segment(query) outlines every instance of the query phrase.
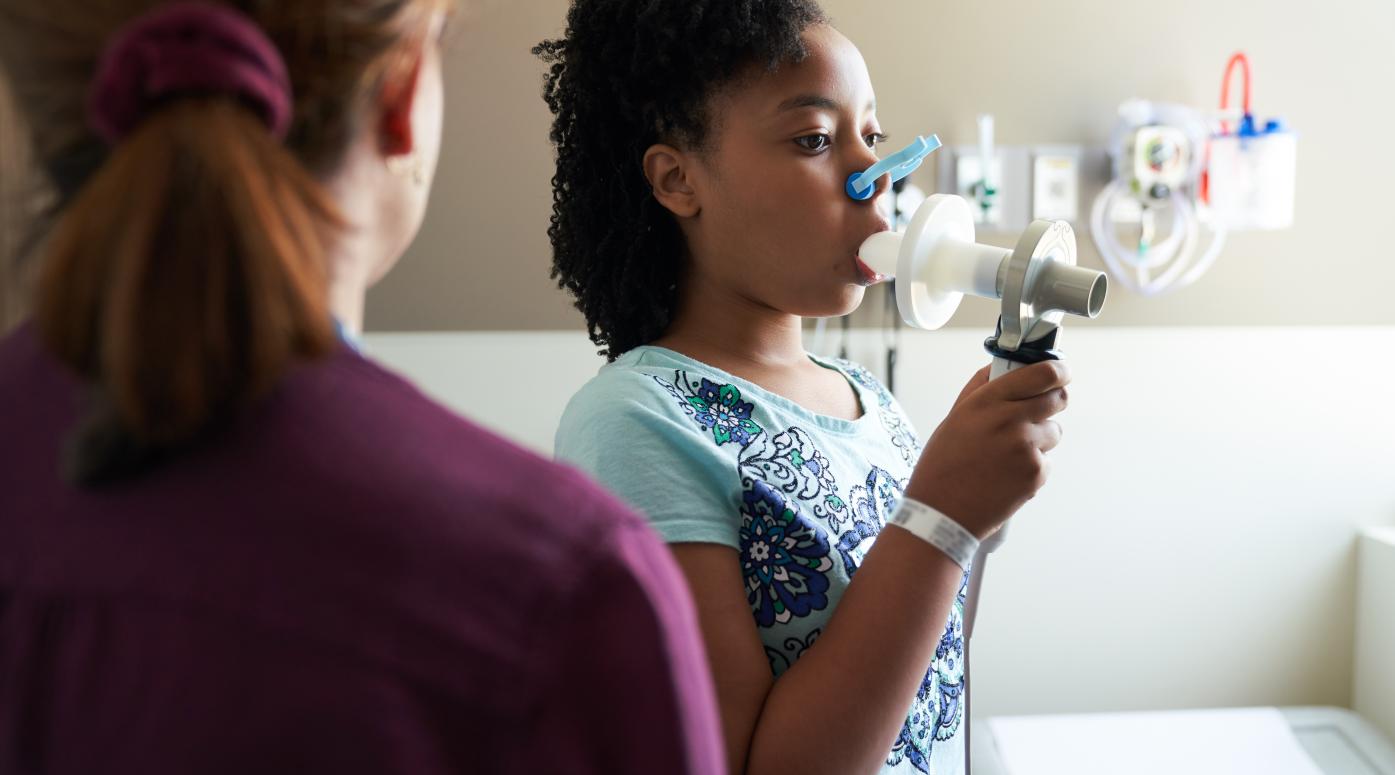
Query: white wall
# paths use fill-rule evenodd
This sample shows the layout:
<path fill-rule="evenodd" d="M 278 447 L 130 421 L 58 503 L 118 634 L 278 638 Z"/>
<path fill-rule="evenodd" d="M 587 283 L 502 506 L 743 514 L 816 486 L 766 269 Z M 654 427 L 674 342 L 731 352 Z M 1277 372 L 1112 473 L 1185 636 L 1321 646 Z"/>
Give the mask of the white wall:
<path fill-rule="evenodd" d="M 1369 528 L 1360 539 L 1358 570 L 1357 618 L 1354 678 L 1354 709 L 1395 740 L 1395 527 Z"/>
<path fill-rule="evenodd" d="M 975 645 L 975 715 L 1245 705 L 1352 704 L 1356 530 L 1360 525 L 1395 524 L 1395 413 L 1390 409 L 1395 370 L 1385 352 L 1395 327 L 1376 329 L 1068 329 L 1064 340 L 1074 375 L 1072 406 L 1063 418 L 1066 434 L 1049 487 L 1018 515 L 1010 541 L 990 563 Z M 366 347 L 456 409 L 542 452 L 550 450 L 553 430 L 567 399 L 602 363 L 581 333 L 370 334 Z M 958 329 L 905 335 L 897 392 L 924 436 L 941 418 L 965 379 L 984 361 L 981 332 Z M 854 340 L 853 355 L 871 366 L 881 364 L 876 331 Z"/>

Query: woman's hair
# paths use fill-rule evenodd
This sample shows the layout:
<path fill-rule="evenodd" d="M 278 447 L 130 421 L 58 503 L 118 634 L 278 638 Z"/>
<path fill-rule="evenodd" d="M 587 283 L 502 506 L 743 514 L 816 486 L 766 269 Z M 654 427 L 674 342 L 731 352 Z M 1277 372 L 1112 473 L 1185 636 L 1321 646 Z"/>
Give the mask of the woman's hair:
<path fill-rule="evenodd" d="M 552 277 L 573 295 L 586 320 L 590 337 L 609 360 L 660 336 L 669 325 L 687 252 L 677 221 L 655 199 L 640 164 L 648 147 L 659 142 L 702 151 L 714 118 L 708 112 L 709 97 L 756 65 L 770 70 L 806 56 L 801 36 L 806 27 L 826 21 L 815 0 L 574 0 L 564 37 L 539 43 L 532 51 L 550 65 L 542 93 L 554 116 L 550 137 L 558 152 L 549 235 L 554 249 Z"/>
<path fill-rule="evenodd" d="M 89 485 L 136 472 L 215 431 L 272 388 L 293 363 L 329 354 L 335 342 L 327 297 L 327 251 L 335 230 L 343 225 L 321 182 L 340 165 L 360 118 L 386 76 L 410 65 L 410 46 L 428 35 L 433 15 L 451 0 L 244 0 L 182 4 L 183 10 L 234 18 L 268 52 L 284 85 L 282 125 L 273 132 L 266 115 L 242 95 L 219 87 L 177 92 L 155 105 L 141 105 L 139 113 L 116 133 L 110 104 L 94 122 L 98 75 L 110 74 L 113 42 L 153 12 L 169 14 L 171 4 L 149 0 L 0 0 L 0 60 L 32 136 L 36 158 L 55 194 L 56 207 L 42 226 L 46 238 L 38 274 L 34 324 L 45 347 L 92 388 L 88 415 L 70 440 L 65 469 L 70 480 Z M 178 56 L 205 57 L 219 53 L 194 45 Z M 161 65 L 181 76 L 169 57 Z"/>

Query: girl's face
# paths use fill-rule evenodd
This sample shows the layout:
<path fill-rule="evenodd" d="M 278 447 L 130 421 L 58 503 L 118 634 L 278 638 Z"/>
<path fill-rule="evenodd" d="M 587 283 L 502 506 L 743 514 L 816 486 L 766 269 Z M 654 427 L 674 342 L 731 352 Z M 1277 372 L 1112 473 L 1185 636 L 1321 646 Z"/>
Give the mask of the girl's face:
<path fill-rule="evenodd" d="M 872 147 L 883 139 L 875 114 L 875 98 L 864 60 L 852 42 L 828 25 L 816 25 L 803 33 L 808 55 L 800 64 L 785 64 L 772 74 L 760 68 L 714 97 L 709 107 L 710 127 L 705 151 L 688 155 L 698 213 L 680 220 L 692 256 L 685 282 L 724 288 L 759 305 L 790 314 L 817 317 L 847 314 L 860 303 L 869 278 L 856 259 L 859 246 L 869 235 L 889 228 L 876 203 L 887 189 L 887 177 L 879 179 L 875 196 L 859 203 L 843 191 L 848 177 L 878 161 Z"/>

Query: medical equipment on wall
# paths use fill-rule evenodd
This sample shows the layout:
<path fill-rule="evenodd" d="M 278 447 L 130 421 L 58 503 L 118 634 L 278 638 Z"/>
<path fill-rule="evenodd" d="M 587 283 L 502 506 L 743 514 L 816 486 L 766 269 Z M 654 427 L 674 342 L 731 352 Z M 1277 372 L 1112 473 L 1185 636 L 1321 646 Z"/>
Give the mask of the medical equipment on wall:
<path fill-rule="evenodd" d="M 1093 318 L 1100 315 L 1109 284 L 1103 273 L 1077 266 L 1074 232 L 1066 221 L 1034 220 L 1011 250 L 975 242 L 974 213 L 968 201 L 959 196 L 938 194 L 924 200 L 903 232 L 887 231 L 872 235 L 860 247 L 859 258 L 877 280 L 895 278 L 896 307 L 907 324 L 934 331 L 949 321 L 966 293 L 1002 301 L 996 333 L 985 341 L 985 348 L 992 356 L 991 380 L 1025 365 L 1061 358 L 1056 348 L 1061 321 L 1066 313 Z M 1004 524 L 996 533 L 983 540 L 971 568 L 964 614 L 966 709 L 968 703 L 969 649 L 987 557 L 1005 541 L 1008 525 Z"/>
<path fill-rule="evenodd" d="M 1061 215 L 1038 215 L 1035 210 L 1047 203 L 1046 209 L 1059 212 L 1061 207 L 1045 202 L 1063 185 L 1071 191 L 1060 193 L 1074 198 L 1075 182 L 1064 178 L 1076 176 L 1078 169 L 1073 162 L 1065 172 L 1042 162 L 1045 155 L 1060 156 L 1056 151 L 1067 150 L 1069 146 L 1027 145 L 1001 145 L 997 142 L 996 121 L 994 115 L 984 113 L 976 117 L 976 135 L 971 142 L 954 145 L 948 144 L 941 150 L 936 172 L 936 187 L 939 192 L 961 196 L 970 203 L 977 229 L 995 234 L 1020 233 L 1036 217 L 1062 218 Z M 1040 193 L 1035 188 L 1039 182 L 1044 188 Z"/>
<path fill-rule="evenodd" d="M 1211 137 L 1208 148 L 1209 161 L 1202 180 L 1201 197 L 1210 209 L 1212 219 L 1231 231 L 1288 229 L 1293 223 L 1296 170 L 1296 136 L 1280 118 L 1270 119 L 1259 129 L 1251 108 L 1251 79 L 1249 62 L 1243 53 L 1236 53 L 1228 63 L 1222 87 L 1221 112 L 1229 111 L 1229 88 L 1233 71 L 1238 65 L 1242 72 L 1244 87 L 1240 120 L 1233 132 L 1223 116 L 1219 133 Z"/>
<path fill-rule="evenodd" d="M 1133 290 L 1149 297 L 1180 289 L 1196 281 L 1215 263 L 1229 231 L 1285 228 L 1292 224 L 1297 137 L 1277 118 L 1258 129 L 1250 106 L 1250 69 L 1244 54 L 1235 54 L 1228 64 L 1223 85 L 1220 122 L 1186 106 L 1132 100 L 1121 105 L 1110 143 L 1114 178 L 1095 199 L 1090 216 L 1091 233 L 1110 274 Z M 1243 68 L 1244 103 L 1233 131 L 1228 121 L 1230 80 L 1236 66 Z"/>
<path fill-rule="evenodd" d="M 998 197 L 1001 172 L 994 146 L 994 117 L 989 114 L 982 114 L 977 117 L 978 133 L 977 180 L 971 183 L 969 190 L 973 202 L 977 204 L 975 215 L 976 223 L 999 223 L 1001 217 L 998 207 Z M 959 163 L 963 169 L 967 160 L 960 158 Z M 961 169 L 961 173 L 968 171 Z"/>

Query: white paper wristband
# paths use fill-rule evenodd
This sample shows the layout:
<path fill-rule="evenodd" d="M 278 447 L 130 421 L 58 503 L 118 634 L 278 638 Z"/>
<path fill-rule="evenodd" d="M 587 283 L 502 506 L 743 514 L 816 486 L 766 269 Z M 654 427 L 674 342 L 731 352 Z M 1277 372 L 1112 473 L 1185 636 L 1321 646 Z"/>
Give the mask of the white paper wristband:
<path fill-rule="evenodd" d="M 907 497 L 901 500 L 889 522 L 910 532 L 941 551 L 961 567 L 967 570 L 979 548 L 980 541 L 970 532 L 951 518 L 930 506 Z"/>

